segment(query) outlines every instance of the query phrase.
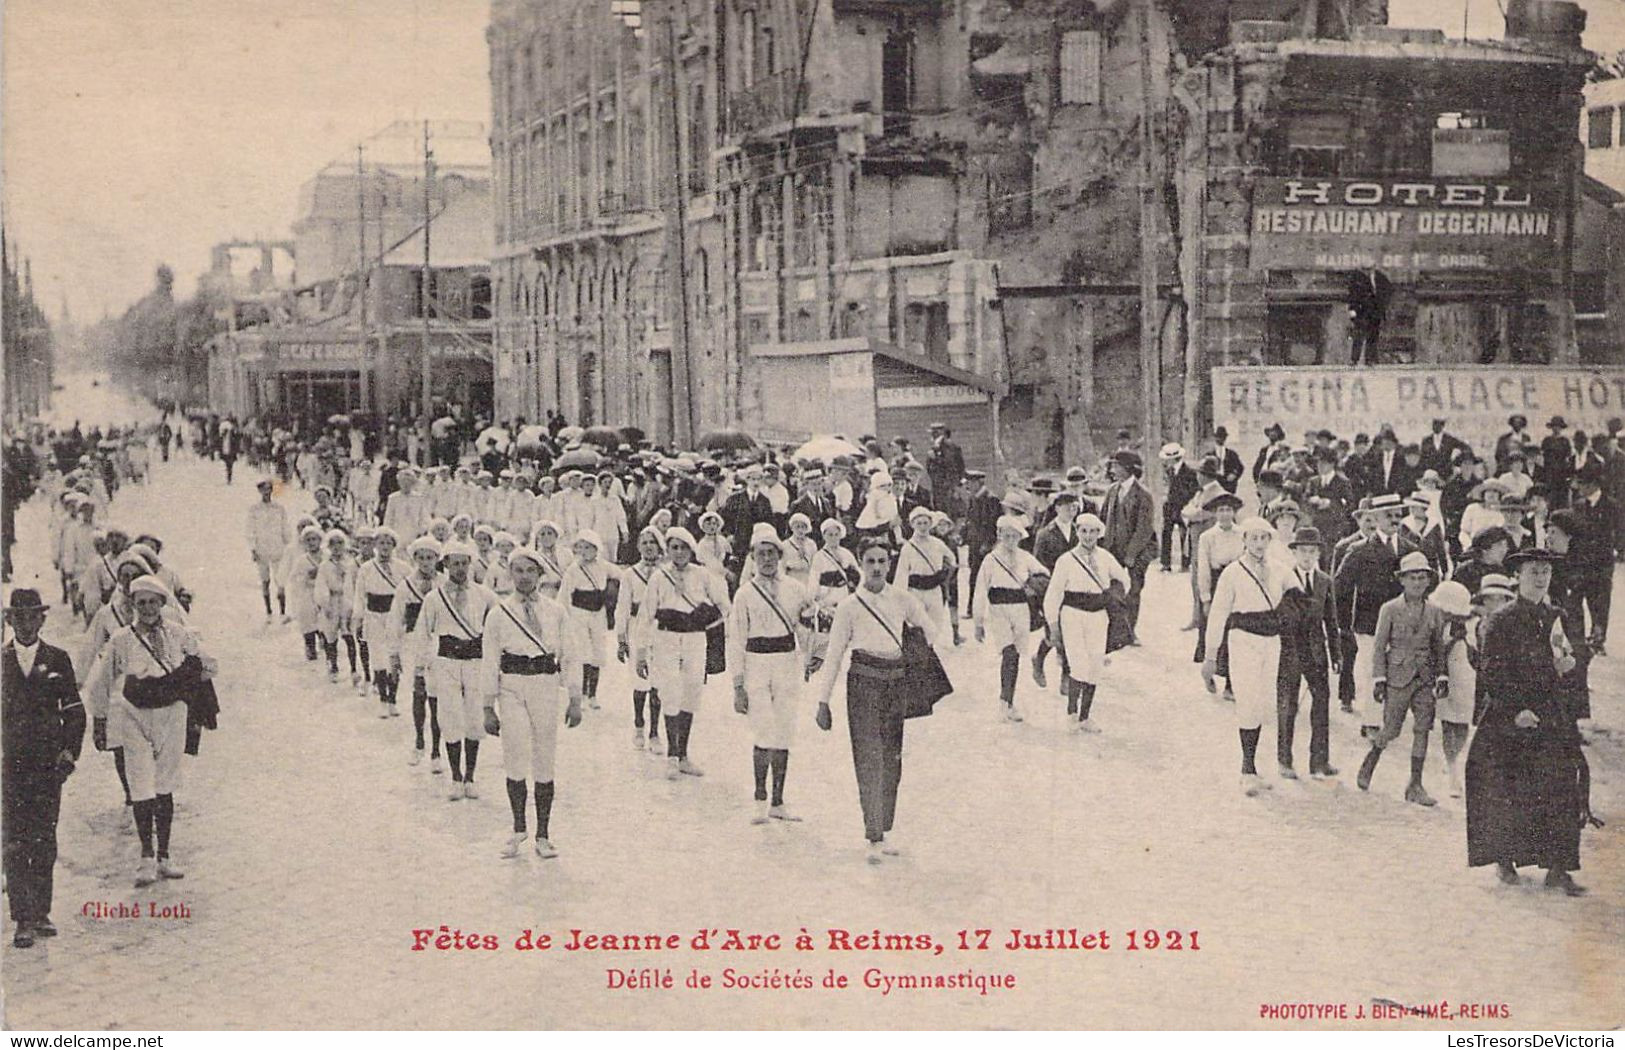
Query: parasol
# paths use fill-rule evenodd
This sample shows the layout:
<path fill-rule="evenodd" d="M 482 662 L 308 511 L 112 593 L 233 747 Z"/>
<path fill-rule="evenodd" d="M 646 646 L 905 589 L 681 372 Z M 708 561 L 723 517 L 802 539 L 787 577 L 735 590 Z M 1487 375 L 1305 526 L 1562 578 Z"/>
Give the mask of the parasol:
<path fill-rule="evenodd" d="M 819 461 L 827 464 L 838 456 L 845 456 L 863 458 L 864 454 L 861 448 L 846 438 L 836 435 L 817 435 L 793 451 L 793 459 L 800 460 Z"/>
<path fill-rule="evenodd" d="M 623 439 L 620 429 L 608 426 L 593 426 L 585 430 L 578 439 L 585 444 L 595 445 L 603 448 L 614 449 L 622 443 Z"/>
<path fill-rule="evenodd" d="M 599 465 L 601 458 L 598 452 L 584 447 L 575 447 L 564 452 L 554 463 L 555 472 L 566 469 L 594 469 Z"/>
<path fill-rule="evenodd" d="M 333 425 L 348 426 L 351 421 L 349 415 L 342 414 L 335 414 L 329 417 L 327 422 Z"/>
<path fill-rule="evenodd" d="M 558 431 L 557 440 L 566 443 L 579 441 L 585 432 L 583 427 L 571 425 L 563 427 Z"/>
<path fill-rule="evenodd" d="M 443 438 L 447 437 L 456 424 L 454 420 L 449 416 L 443 416 L 433 421 L 430 428 L 432 436 L 436 438 Z"/>
<path fill-rule="evenodd" d="M 635 426 L 627 426 L 619 428 L 621 440 L 636 447 L 646 440 L 647 434 L 643 429 Z"/>
<path fill-rule="evenodd" d="M 700 439 L 699 448 L 715 451 L 745 451 L 754 450 L 757 446 L 756 439 L 741 431 L 729 429 L 709 431 Z"/>
<path fill-rule="evenodd" d="M 483 430 L 476 439 L 475 444 L 477 451 L 482 452 L 489 451 L 506 452 L 510 444 L 510 437 L 505 429 L 497 426 L 490 426 Z"/>

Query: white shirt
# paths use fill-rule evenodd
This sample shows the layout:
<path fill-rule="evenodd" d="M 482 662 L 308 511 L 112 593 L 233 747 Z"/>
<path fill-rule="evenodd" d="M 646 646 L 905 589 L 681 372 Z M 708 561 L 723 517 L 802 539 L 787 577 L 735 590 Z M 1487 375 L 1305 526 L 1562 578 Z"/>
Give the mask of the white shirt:
<path fill-rule="evenodd" d="M 17 660 L 25 677 L 31 674 L 37 656 L 40 640 L 36 637 L 36 642 L 28 646 L 14 640 L 13 644 Z"/>

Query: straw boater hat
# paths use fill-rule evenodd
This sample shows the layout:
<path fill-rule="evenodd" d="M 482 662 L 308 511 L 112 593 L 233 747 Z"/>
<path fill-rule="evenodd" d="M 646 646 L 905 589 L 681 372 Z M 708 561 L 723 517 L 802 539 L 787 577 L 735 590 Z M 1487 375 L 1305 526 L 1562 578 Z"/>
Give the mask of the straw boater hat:
<path fill-rule="evenodd" d="M 1486 574 L 1480 581 L 1479 588 L 1474 599 L 1481 599 L 1488 596 L 1496 595 L 1510 598 L 1515 597 L 1515 585 L 1511 578 L 1501 574 Z"/>

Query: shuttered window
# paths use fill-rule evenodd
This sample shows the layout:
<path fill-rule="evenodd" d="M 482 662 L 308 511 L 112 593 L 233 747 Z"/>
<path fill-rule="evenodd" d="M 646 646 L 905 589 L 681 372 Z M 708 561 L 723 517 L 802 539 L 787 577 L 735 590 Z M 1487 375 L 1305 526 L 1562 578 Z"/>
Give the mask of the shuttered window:
<path fill-rule="evenodd" d="M 1060 100 L 1061 104 L 1098 105 L 1101 101 L 1101 41 L 1099 32 L 1079 30 L 1063 32 L 1060 55 Z"/>

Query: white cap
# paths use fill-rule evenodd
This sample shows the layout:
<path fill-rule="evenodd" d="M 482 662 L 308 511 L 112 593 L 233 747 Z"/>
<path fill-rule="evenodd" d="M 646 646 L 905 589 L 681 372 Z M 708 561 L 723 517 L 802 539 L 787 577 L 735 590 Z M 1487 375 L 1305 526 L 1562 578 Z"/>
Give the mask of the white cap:
<path fill-rule="evenodd" d="M 313 535 L 319 538 L 323 537 L 323 531 L 316 525 L 312 524 L 306 526 L 300 530 L 300 536 L 301 540 Z"/>
<path fill-rule="evenodd" d="M 409 556 L 415 556 L 418 552 L 427 550 L 439 557 L 441 553 L 441 544 L 429 534 L 417 538 L 408 545 L 407 552 Z"/>
<path fill-rule="evenodd" d="M 909 514 L 908 519 L 911 524 L 917 519 L 924 517 L 929 522 L 934 523 L 935 519 L 935 513 L 931 508 L 921 505 L 912 509 Z"/>
<path fill-rule="evenodd" d="M 680 542 L 689 547 L 691 551 L 697 552 L 697 541 L 690 531 L 680 526 L 675 526 L 666 531 L 664 539 L 668 546 L 672 541 Z"/>
<path fill-rule="evenodd" d="M 1086 512 L 1078 516 L 1075 521 L 1075 526 L 1080 529 L 1086 527 L 1090 527 L 1104 531 L 1104 522 L 1094 513 Z"/>
<path fill-rule="evenodd" d="M 582 543 L 586 543 L 592 546 L 597 551 L 602 552 L 604 548 L 603 541 L 597 532 L 591 529 L 583 529 L 576 536 L 573 542 L 577 544 Z"/>
<path fill-rule="evenodd" d="M 137 578 L 130 583 L 129 590 L 132 595 L 142 592 L 156 594 L 164 598 L 166 602 L 173 601 L 173 596 L 170 590 L 158 577 L 148 574 Z"/>
<path fill-rule="evenodd" d="M 341 529 L 337 528 L 329 529 L 325 534 L 323 538 L 325 544 L 330 544 L 336 540 L 347 543 L 349 540 L 349 535 Z"/>
<path fill-rule="evenodd" d="M 1255 515 L 1244 519 L 1239 523 L 1238 528 L 1243 536 L 1255 533 L 1266 533 L 1273 535 L 1275 531 L 1275 527 L 1263 518 Z"/>
<path fill-rule="evenodd" d="M 442 558 L 449 558 L 455 556 L 465 556 L 472 560 L 477 554 L 476 548 L 469 542 L 453 539 L 444 544 L 440 551 Z"/>
<path fill-rule="evenodd" d="M 509 556 L 509 563 L 510 567 L 519 560 L 523 559 L 531 561 L 539 569 L 543 569 L 543 563 L 540 555 L 535 549 L 529 546 L 519 546 Z"/>
<path fill-rule="evenodd" d="M 753 549 L 759 545 L 766 544 L 777 546 L 782 542 L 776 530 L 771 524 L 764 522 L 759 522 L 754 525 L 751 535 L 750 545 Z"/>
<path fill-rule="evenodd" d="M 996 531 L 1012 530 L 1019 534 L 1019 537 L 1025 539 L 1028 535 L 1028 530 L 1019 519 L 1009 515 L 1001 515 L 996 522 Z"/>
<path fill-rule="evenodd" d="M 1471 596 L 1464 584 L 1450 579 L 1439 584 L 1427 600 L 1449 615 L 1465 617 L 1471 615 Z"/>
<path fill-rule="evenodd" d="M 562 536 L 562 531 L 557 523 L 549 519 L 541 519 L 534 523 L 531 532 L 531 537 L 533 542 L 537 533 L 544 528 L 549 529 L 554 532 L 555 536 Z"/>
<path fill-rule="evenodd" d="M 373 536 L 375 540 L 379 540 L 387 538 L 394 542 L 399 543 L 399 537 L 397 532 L 390 526 L 385 525 L 376 527 L 373 531 Z"/>

